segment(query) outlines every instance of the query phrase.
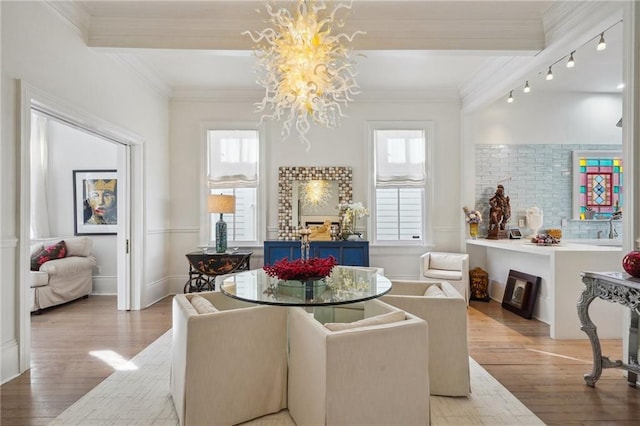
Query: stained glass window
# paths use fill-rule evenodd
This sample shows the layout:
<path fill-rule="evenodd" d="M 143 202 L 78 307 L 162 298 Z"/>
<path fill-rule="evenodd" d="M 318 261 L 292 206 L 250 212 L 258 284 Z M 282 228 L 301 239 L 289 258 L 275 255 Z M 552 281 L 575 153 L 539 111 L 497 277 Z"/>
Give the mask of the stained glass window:
<path fill-rule="evenodd" d="M 593 211 L 593 218 L 602 219 L 608 218 L 616 211 L 623 207 L 623 165 L 620 153 L 615 151 L 607 152 L 600 151 L 594 152 L 582 151 L 574 153 L 574 182 L 576 183 L 577 197 L 574 197 L 574 206 L 580 219 L 590 218 L 589 210 Z"/>

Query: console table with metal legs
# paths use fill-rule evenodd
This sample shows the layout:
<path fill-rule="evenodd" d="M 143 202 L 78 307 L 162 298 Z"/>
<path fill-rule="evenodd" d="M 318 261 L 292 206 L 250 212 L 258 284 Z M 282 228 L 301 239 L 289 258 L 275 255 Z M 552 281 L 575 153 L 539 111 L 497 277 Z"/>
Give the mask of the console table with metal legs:
<path fill-rule="evenodd" d="M 640 368 L 638 361 L 638 331 L 640 307 L 640 279 L 636 279 L 625 273 L 617 272 L 582 272 L 582 280 L 586 287 L 583 291 L 577 305 L 578 314 L 581 324 L 581 328 L 587 335 L 592 346 L 593 360 L 592 373 L 583 375 L 587 385 L 593 387 L 600 377 L 604 368 L 616 368 L 628 371 L 627 380 L 628 385 L 635 387 Z M 597 328 L 589 316 L 588 310 L 591 302 L 597 298 L 618 303 L 630 308 L 631 316 L 629 331 L 629 338 L 628 363 L 618 360 L 612 361 L 607 357 L 602 355 L 601 348 L 597 333 Z"/>
<path fill-rule="evenodd" d="M 184 293 L 198 292 L 203 291 L 211 291 L 215 290 L 215 280 L 217 276 L 224 275 L 240 271 L 245 271 L 250 269 L 250 263 L 251 251 L 234 251 L 226 253 L 221 253 L 209 252 L 201 250 L 186 254 L 189 264 L 189 278 L 184 287 Z"/>

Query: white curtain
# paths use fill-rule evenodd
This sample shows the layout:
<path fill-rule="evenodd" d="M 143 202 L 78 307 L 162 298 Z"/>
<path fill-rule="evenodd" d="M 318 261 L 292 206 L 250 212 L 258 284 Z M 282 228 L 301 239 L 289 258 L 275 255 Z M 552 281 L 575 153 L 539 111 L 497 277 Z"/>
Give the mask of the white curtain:
<path fill-rule="evenodd" d="M 209 157 L 208 168 L 208 180 L 210 188 L 225 188 L 256 187 L 258 178 L 258 132 L 254 130 L 209 130 L 208 135 L 208 153 Z"/>
<path fill-rule="evenodd" d="M 376 187 L 393 186 L 423 186 L 426 180 L 425 161 L 425 139 L 423 130 L 378 130 L 375 135 L 376 163 Z"/>
<path fill-rule="evenodd" d="M 48 156 L 48 143 L 47 139 L 48 119 L 42 115 L 32 112 L 31 117 L 31 195 L 30 227 L 31 239 L 47 238 L 51 236 L 49 217 L 47 190 Z"/>

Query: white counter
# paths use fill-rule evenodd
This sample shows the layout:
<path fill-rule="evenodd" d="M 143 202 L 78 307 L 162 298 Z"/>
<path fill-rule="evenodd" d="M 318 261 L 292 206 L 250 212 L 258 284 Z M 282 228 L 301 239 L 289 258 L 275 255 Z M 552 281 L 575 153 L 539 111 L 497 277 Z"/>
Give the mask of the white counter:
<path fill-rule="evenodd" d="M 501 302 L 510 269 L 541 277 L 541 283 L 534 311 L 534 317 L 550 325 L 550 337 L 556 339 L 586 339 L 587 335 L 581 331 L 576 306 L 581 293 L 584 288 L 580 274 L 584 271 L 622 271 L 621 262 L 623 255 L 621 247 L 563 242 L 553 246 L 538 246 L 526 240 L 508 240 L 468 239 L 467 250 L 470 256 L 470 268 L 480 267 L 489 273 L 490 295 L 494 300 Z M 601 300 L 595 300 L 589 310 L 591 317 L 598 326 L 598 335 L 602 338 L 621 338 L 623 334 L 622 306 Z"/>

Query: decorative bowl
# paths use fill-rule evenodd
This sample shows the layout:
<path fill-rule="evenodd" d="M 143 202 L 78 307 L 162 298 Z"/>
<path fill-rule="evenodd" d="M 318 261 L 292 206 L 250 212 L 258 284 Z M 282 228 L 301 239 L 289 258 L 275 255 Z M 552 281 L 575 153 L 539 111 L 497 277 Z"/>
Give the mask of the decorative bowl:
<path fill-rule="evenodd" d="M 622 265 L 625 271 L 634 277 L 640 278 L 640 251 L 631 251 L 625 255 L 622 261 Z"/>
<path fill-rule="evenodd" d="M 263 269 L 267 275 L 278 278 L 281 280 L 292 280 L 303 281 L 318 280 L 330 275 L 333 268 L 337 263 L 333 255 L 326 258 L 310 258 L 306 260 L 298 259 L 290 261 L 286 258 L 279 260 L 272 265 L 265 265 Z"/>

